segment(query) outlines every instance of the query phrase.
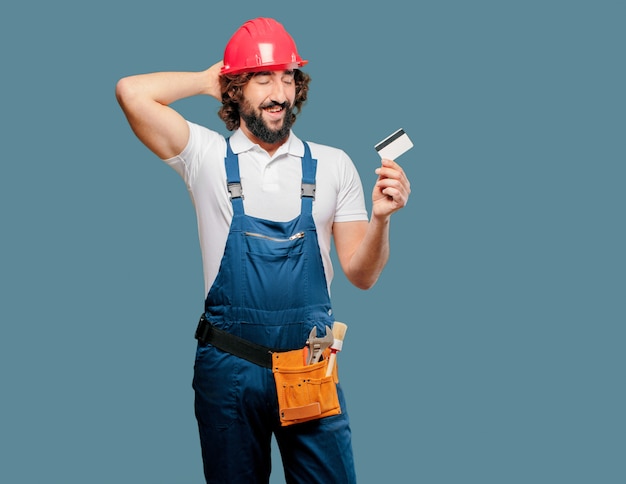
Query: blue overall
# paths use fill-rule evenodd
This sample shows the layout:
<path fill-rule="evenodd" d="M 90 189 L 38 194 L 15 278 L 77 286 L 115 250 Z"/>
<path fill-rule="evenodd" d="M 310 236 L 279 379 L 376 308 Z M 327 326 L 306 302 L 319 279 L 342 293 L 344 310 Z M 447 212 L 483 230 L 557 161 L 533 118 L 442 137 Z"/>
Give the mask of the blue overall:
<path fill-rule="evenodd" d="M 271 370 L 220 350 L 209 344 L 198 345 L 194 370 L 195 410 L 198 423 L 206 481 L 219 484 L 252 483 L 268 483 L 271 469 L 271 438 L 273 433 L 279 447 L 287 483 L 356 483 L 351 444 L 351 433 L 342 389 L 338 387 L 342 414 L 286 427 L 280 427 L 276 389 Z M 325 335 L 325 325 L 332 326 L 334 320 L 312 212 L 313 197 L 305 192 L 301 202 L 301 214 L 289 222 L 276 222 L 245 215 L 242 198 L 237 193 L 241 190 L 238 160 L 227 141 L 226 171 L 229 187 L 237 187 L 232 193 L 233 217 L 219 272 L 205 300 L 205 316 L 214 326 L 261 345 L 285 350 L 303 348 L 312 327 L 317 326 L 317 335 Z M 305 142 L 305 154 L 302 159 L 303 193 L 314 186 L 317 160 L 311 158 L 309 146 Z"/>

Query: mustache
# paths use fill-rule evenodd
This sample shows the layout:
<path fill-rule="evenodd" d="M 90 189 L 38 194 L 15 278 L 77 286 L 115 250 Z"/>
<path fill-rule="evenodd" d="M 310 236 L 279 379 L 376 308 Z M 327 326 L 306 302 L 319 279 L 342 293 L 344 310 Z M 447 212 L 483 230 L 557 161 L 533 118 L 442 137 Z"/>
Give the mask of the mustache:
<path fill-rule="evenodd" d="M 282 103 L 274 102 L 276 101 L 272 101 L 260 107 L 262 109 L 266 109 L 278 106 L 282 108 L 283 109 L 288 109 L 290 106 L 289 102 L 286 101 Z"/>

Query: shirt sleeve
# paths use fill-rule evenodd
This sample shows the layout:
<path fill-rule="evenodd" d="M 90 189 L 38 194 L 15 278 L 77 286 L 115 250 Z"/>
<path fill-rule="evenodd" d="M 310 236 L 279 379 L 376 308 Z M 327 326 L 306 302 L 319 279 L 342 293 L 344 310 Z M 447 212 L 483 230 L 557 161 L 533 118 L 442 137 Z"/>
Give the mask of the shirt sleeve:
<path fill-rule="evenodd" d="M 223 137 L 218 133 L 209 129 L 194 123 L 187 121 L 189 128 L 189 137 L 186 146 L 180 154 L 171 158 L 162 160 L 168 165 L 174 169 L 183 179 L 188 188 L 192 187 L 198 174 L 203 153 L 209 150 L 219 149 L 221 143 L 223 144 Z"/>
<path fill-rule="evenodd" d="M 338 195 L 334 222 L 343 222 L 368 220 L 368 214 L 366 209 L 362 182 L 358 172 L 354 164 L 347 154 L 341 151 L 340 176 L 341 183 Z"/>

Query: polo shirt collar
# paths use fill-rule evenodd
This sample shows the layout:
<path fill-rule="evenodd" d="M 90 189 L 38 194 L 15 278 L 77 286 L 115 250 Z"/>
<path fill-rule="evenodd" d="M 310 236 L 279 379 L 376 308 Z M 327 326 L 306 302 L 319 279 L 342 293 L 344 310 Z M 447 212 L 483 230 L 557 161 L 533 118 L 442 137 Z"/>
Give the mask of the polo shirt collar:
<path fill-rule="evenodd" d="M 238 155 L 245 152 L 251 151 L 262 150 L 257 144 L 253 142 L 239 129 L 236 129 L 230 137 L 230 142 L 233 153 Z M 304 155 L 304 146 L 302 141 L 291 131 L 285 144 L 281 145 L 272 158 L 276 158 L 285 154 L 301 157 Z"/>

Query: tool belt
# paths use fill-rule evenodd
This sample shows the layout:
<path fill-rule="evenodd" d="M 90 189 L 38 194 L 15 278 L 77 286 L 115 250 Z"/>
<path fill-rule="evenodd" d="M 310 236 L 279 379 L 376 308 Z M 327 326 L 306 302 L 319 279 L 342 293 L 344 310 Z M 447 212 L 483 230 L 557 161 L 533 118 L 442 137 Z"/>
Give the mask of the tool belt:
<path fill-rule="evenodd" d="M 215 327 L 206 318 L 203 313 L 200 320 L 194 337 L 203 344 L 210 344 L 219 349 L 266 368 L 271 368 L 274 376 L 278 400 L 281 426 L 287 426 L 334 415 L 341 413 L 337 390 L 338 372 L 336 362 L 330 376 L 326 376 L 331 349 L 327 347 L 320 362 L 306 365 L 307 348 L 291 350 L 279 350 L 257 344 Z"/>
<path fill-rule="evenodd" d="M 257 344 L 216 327 L 207 320 L 204 313 L 202 314 L 194 337 L 203 344 L 210 344 L 221 350 L 247 360 L 262 367 L 268 368 L 272 368 L 272 354 L 280 350 L 267 347 Z"/>

